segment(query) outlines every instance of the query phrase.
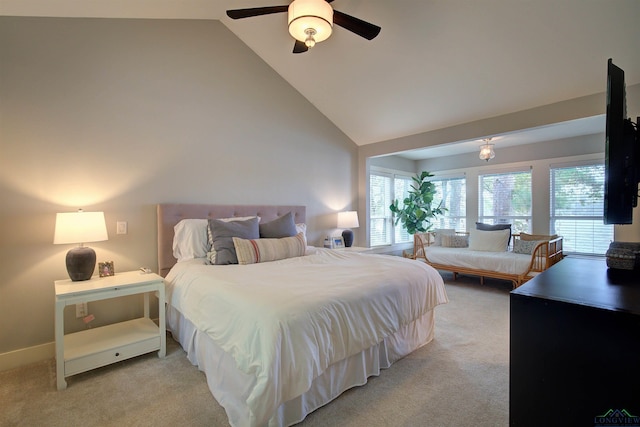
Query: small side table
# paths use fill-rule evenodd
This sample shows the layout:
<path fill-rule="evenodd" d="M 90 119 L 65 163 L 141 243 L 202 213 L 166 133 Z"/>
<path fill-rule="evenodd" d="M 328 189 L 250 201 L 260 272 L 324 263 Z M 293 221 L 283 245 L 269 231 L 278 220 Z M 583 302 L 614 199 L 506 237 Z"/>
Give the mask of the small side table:
<path fill-rule="evenodd" d="M 55 281 L 55 332 L 57 389 L 62 390 L 67 388 L 66 377 L 157 350 L 160 358 L 164 357 L 166 352 L 165 305 L 165 290 L 163 278 L 154 273 L 145 274 L 139 271 L 118 273 L 109 277 L 94 277 L 89 280 L 74 282 L 69 279 Z M 144 293 L 144 317 L 64 335 L 64 306 Z M 155 324 L 149 317 L 149 294 L 154 291 L 158 297 L 159 325 Z"/>

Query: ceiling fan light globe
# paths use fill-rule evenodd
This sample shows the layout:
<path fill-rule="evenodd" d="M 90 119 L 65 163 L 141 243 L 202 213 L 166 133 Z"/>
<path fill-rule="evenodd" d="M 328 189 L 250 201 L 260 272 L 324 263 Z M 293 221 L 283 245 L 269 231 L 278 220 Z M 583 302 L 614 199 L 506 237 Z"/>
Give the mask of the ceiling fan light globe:
<path fill-rule="evenodd" d="M 290 34 L 297 40 L 307 43 L 309 29 L 315 31 L 312 37 L 314 44 L 325 40 L 332 34 L 333 18 L 333 8 L 324 0 L 295 0 L 289 5 L 288 12 L 288 26 Z"/>
<path fill-rule="evenodd" d="M 493 148 L 494 144 L 488 144 L 488 143 L 482 146 L 479 155 L 479 159 L 489 161 L 495 157 L 495 152 Z"/>
<path fill-rule="evenodd" d="M 316 42 L 313 36 L 311 35 L 309 35 L 305 40 L 305 45 L 309 48 L 311 48 L 315 46 Z"/>

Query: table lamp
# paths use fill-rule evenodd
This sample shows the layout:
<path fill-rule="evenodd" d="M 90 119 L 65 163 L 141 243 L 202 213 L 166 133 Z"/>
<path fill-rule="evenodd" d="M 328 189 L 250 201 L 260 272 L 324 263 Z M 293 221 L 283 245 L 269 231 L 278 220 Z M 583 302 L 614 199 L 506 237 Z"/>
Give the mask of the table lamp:
<path fill-rule="evenodd" d="M 338 212 L 338 220 L 337 227 L 343 229 L 342 236 L 344 240 L 345 247 L 351 247 L 353 243 L 353 233 L 352 228 L 359 228 L 358 216 L 356 211 L 346 211 L 344 212 Z"/>
<path fill-rule="evenodd" d="M 96 255 L 94 250 L 88 247 L 83 244 L 89 242 L 107 241 L 108 237 L 105 220 L 103 212 L 84 212 L 81 208 L 79 211 L 68 213 L 57 213 L 56 220 L 54 238 L 54 244 L 63 244 L 78 243 L 78 246 L 68 251 L 66 257 L 66 265 L 69 276 L 72 281 L 83 281 L 92 278 L 96 263 Z"/>

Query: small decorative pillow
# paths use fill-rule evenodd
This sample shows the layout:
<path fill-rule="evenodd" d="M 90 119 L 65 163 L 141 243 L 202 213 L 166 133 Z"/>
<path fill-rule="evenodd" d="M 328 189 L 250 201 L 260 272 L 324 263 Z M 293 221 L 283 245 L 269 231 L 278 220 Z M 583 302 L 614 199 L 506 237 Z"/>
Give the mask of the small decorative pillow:
<path fill-rule="evenodd" d="M 178 262 L 196 258 L 205 258 L 210 247 L 207 240 L 207 219 L 183 219 L 174 226 L 173 253 Z"/>
<path fill-rule="evenodd" d="M 286 214 L 266 223 L 259 224 L 260 238 L 278 238 L 295 236 L 297 234 L 292 212 Z"/>
<path fill-rule="evenodd" d="M 506 229 L 493 231 L 473 230 L 470 231 L 469 250 L 496 252 L 502 252 L 506 251 L 508 242 L 510 238 L 510 230 Z"/>
<path fill-rule="evenodd" d="M 441 236 L 441 242 L 443 247 L 460 248 L 464 248 L 469 246 L 469 235 L 463 235 L 445 234 Z"/>
<path fill-rule="evenodd" d="M 543 241 L 526 240 L 516 239 L 514 243 L 513 252 L 520 254 L 528 254 L 528 255 L 532 254 L 537 245 Z"/>
<path fill-rule="evenodd" d="M 433 233 L 435 237 L 434 245 L 437 246 L 443 246 L 442 241 L 442 236 L 447 235 L 455 235 L 455 229 L 434 229 Z"/>
<path fill-rule="evenodd" d="M 238 261 L 238 263 L 242 265 L 266 262 L 289 258 L 302 256 L 305 254 L 306 246 L 302 232 L 296 235 L 291 237 L 279 238 L 249 239 L 251 240 L 234 237 L 233 240 Z"/>
<path fill-rule="evenodd" d="M 259 239 L 259 233 L 258 218 L 255 217 L 250 219 L 242 221 L 224 221 L 215 219 L 209 220 L 209 226 L 213 239 L 213 248 L 216 252 L 215 261 L 215 265 L 236 264 L 238 263 L 233 237 L 237 237 L 245 239 Z"/>

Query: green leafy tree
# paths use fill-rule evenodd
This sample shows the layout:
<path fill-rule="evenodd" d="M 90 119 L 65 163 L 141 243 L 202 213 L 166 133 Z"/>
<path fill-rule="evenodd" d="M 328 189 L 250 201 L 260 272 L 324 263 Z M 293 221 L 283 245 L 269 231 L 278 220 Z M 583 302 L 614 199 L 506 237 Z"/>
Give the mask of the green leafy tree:
<path fill-rule="evenodd" d="M 435 219 L 438 215 L 442 215 L 446 209 L 442 207 L 442 201 L 435 206 L 434 197 L 436 194 L 436 187 L 428 178 L 434 176 L 426 171 L 424 171 L 411 178 L 414 182 L 409 191 L 407 196 L 401 203 L 397 199 L 390 205 L 390 209 L 394 215 L 396 225 L 401 224 L 411 236 L 418 232 L 427 232 L 432 228 L 431 221 Z"/>
<path fill-rule="evenodd" d="M 571 211 L 576 209 L 576 204 L 583 206 L 596 205 L 601 207 L 604 196 L 604 188 L 603 184 L 604 178 L 604 165 L 595 166 L 590 164 L 590 166 L 559 169 L 555 169 L 554 176 L 555 181 L 562 184 L 561 191 L 557 191 L 554 197 L 555 208 L 562 213 L 566 208 Z"/>

